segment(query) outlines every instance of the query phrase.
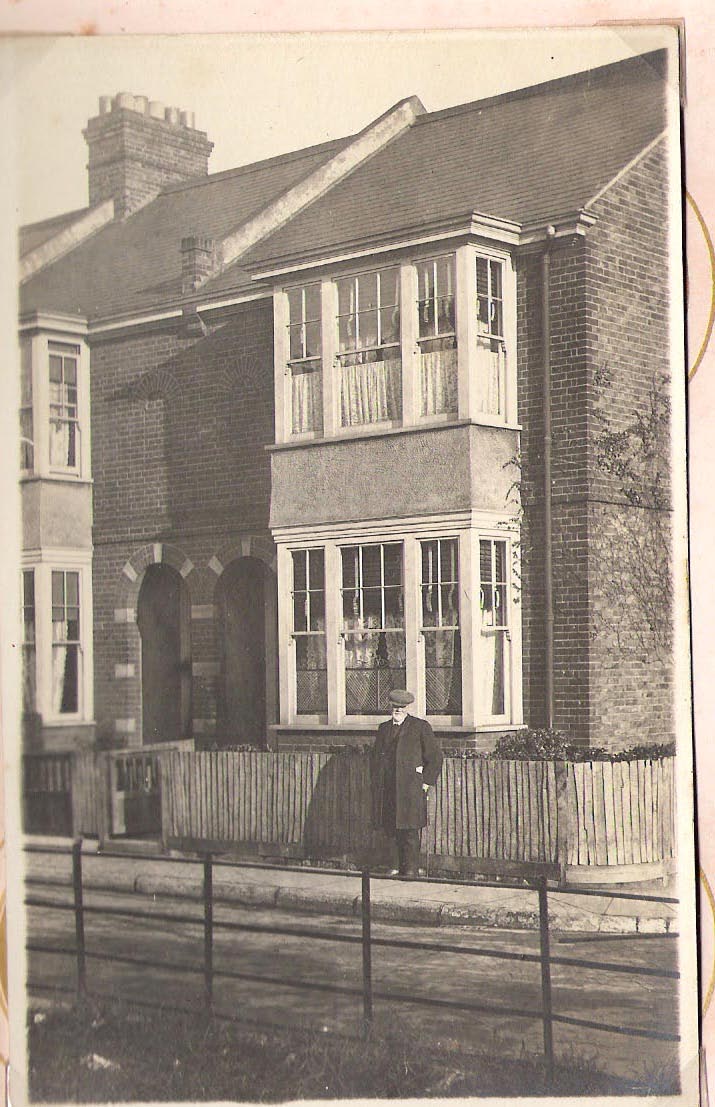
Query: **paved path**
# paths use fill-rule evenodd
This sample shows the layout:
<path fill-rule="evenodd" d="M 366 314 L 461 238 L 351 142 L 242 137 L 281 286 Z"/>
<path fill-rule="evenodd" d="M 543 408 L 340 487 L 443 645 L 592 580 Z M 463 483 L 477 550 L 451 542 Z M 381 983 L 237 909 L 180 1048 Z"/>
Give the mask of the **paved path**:
<path fill-rule="evenodd" d="M 539 1012 L 541 996 L 539 963 L 467 955 L 458 949 L 479 948 L 528 954 L 538 953 L 538 935 L 532 931 L 484 930 L 468 927 L 437 931 L 434 927 L 375 922 L 373 937 L 426 943 L 448 942 L 451 952 L 374 946 L 373 957 L 376 1026 L 397 1024 L 446 1046 L 452 1041 L 508 1055 L 542 1050 L 542 1022 L 510 1013 L 499 1017 L 440 1006 L 439 1001 L 474 1003 Z M 361 1018 L 361 945 L 281 934 L 216 931 L 215 967 L 240 976 L 216 980 L 214 1005 L 219 1012 L 267 1023 L 311 1026 L 357 1034 Z M 88 984 L 92 993 L 172 1006 L 198 1006 L 203 997 L 201 906 L 172 897 L 86 890 L 86 905 L 144 910 L 154 918 L 142 920 L 87 914 Z M 677 1030 L 677 980 L 619 974 L 601 969 L 553 965 L 554 1011 L 562 1015 L 667 1033 Z M 608 1071 L 649 1081 L 674 1054 L 674 1044 L 558 1024 L 553 1028 L 557 1054 L 587 1056 Z M 626 966 L 675 970 L 678 942 L 664 936 L 578 935 L 562 931 L 552 942 L 552 955 Z M 340 937 L 359 937 L 360 924 L 355 918 L 304 914 L 226 903 L 217 905 L 215 920 L 304 929 Z M 71 997 L 76 981 L 76 961 L 71 953 L 29 953 L 29 986 L 31 997 Z M 29 909 L 28 940 L 55 948 L 73 949 L 74 914 L 47 907 Z M 31 888 L 31 895 L 71 903 L 70 889 L 47 884 Z M 159 962 L 159 969 L 99 960 L 97 954 Z M 189 912 L 197 923 L 167 922 L 155 916 Z M 357 995 L 332 992 L 326 989 L 358 989 Z M 428 1008 L 415 1002 L 420 996 L 434 1002 Z M 382 995 L 389 991 L 403 997 L 403 1003 Z"/>
<path fill-rule="evenodd" d="M 374 918 L 425 925 L 469 925 L 516 929 L 538 929 L 538 899 L 535 892 L 525 887 L 492 888 L 454 883 L 374 877 L 370 883 Z M 360 875 L 345 876 L 293 868 L 283 869 L 216 865 L 214 871 L 214 894 L 218 900 L 244 906 L 271 907 L 357 918 L 360 912 Z M 638 899 L 621 900 L 606 892 L 598 896 L 549 892 L 549 916 L 552 929 L 585 933 L 670 933 L 677 930 L 677 905 Z M 177 893 L 196 899 L 201 896 L 202 868 L 199 862 L 174 863 L 163 859 L 106 856 L 97 853 L 95 843 L 84 843 L 83 878 L 86 887 L 123 892 L 142 892 L 150 896 Z M 71 858 L 66 854 L 27 853 L 27 873 L 31 880 L 65 885 L 71 882 Z M 643 894 L 669 896 L 669 889 L 659 884 L 642 889 Z"/>

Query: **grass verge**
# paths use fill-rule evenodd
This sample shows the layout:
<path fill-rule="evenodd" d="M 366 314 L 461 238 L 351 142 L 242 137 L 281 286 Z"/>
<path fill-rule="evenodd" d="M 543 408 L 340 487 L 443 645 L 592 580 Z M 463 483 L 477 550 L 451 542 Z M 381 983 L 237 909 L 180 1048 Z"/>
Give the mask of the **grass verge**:
<path fill-rule="evenodd" d="M 87 1001 L 75 1006 L 30 1011 L 29 1021 L 30 1097 L 37 1102 L 199 1101 L 276 1102 L 299 1099 L 451 1097 L 474 1096 L 672 1094 L 677 1090 L 669 1075 L 661 1073 L 655 1087 L 647 1087 L 604 1074 L 586 1057 L 572 1055 L 558 1063 L 552 1084 L 547 1080 L 542 1060 L 528 1056 L 513 1058 L 495 1054 L 474 1054 L 453 1043 L 426 1041 L 392 1023 L 389 1029 L 376 1026 L 367 1041 L 311 1031 L 262 1027 L 210 1018 L 202 1012 L 183 1013 L 161 1008 L 151 1010 L 117 1003 Z"/>

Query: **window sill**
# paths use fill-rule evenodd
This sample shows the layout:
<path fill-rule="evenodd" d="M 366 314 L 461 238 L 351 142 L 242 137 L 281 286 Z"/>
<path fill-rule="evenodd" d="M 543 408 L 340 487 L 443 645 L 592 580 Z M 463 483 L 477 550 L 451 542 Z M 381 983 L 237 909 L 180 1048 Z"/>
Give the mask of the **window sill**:
<path fill-rule="evenodd" d="M 65 483 L 75 485 L 93 485 L 93 479 L 72 473 L 64 473 L 53 471 L 46 473 L 25 471 L 20 474 L 19 483 L 42 482 Z"/>
<path fill-rule="evenodd" d="M 381 722 L 389 721 L 389 715 L 377 716 L 372 721 L 350 723 L 345 721 L 334 724 L 317 724 L 307 722 L 303 724 L 297 722 L 282 724 L 270 724 L 268 729 L 277 732 L 328 732 L 337 733 L 362 732 L 372 733 Z M 433 721 L 427 720 L 436 732 L 465 734 L 499 732 L 506 730 L 520 730 L 525 729 L 526 724 L 513 724 L 508 722 L 467 725 Z M 424 720 L 424 715 L 418 717 Z"/>
<path fill-rule="evenodd" d="M 59 717 L 41 716 L 41 726 L 46 728 L 50 727 L 54 728 L 84 726 L 95 726 L 95 719 L 86 719 L 78 715 L 72 716 L 63 716 Z"/>
<path fill-rule="evenodd" d="M 445 419 L 424 417 L 417 423 L 406 426 L 388 426 L 381 424 L 373 429 L 365 427 L 349 432 L 342 431 L 330 436 L 294 439 L 284 442 L 267 444 L 264 448 L 269 452 L 327 445 L 340 442 L 370 439 L 390 436 L 410 434 L 427 430 L 439 431 L 468 426 L 485 426 L 509 431 L 520 432 L 523 426 L 517 423 L 509 424 L 486 419 Z"/>

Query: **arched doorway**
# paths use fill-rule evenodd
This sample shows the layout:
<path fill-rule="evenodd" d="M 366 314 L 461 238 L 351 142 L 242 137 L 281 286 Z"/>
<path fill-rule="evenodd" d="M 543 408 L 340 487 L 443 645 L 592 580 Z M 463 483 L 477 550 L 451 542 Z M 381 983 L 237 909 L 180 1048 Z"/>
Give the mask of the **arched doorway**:
<path fill-rule="evenodd" d="M 263 747 L 266 742 L 266 703 L 267 571 L 261 560 L 247 557 L 233 561 L 226 567 L 217 584 L 216 599 L 220 669 L 217 710 L 217 729 L 219 739 L 224 743 L 248 743 Z"/>
<path fill-rule="evenodd" d="M 187 587 L 179 573 L 168 565 L 157 564 L 147 567 L 138 598 L 137 621 L 141 639 L 142 711 L 142 740 L 145 745 L 190 737 L 191 721 L 190 608 Z"/>

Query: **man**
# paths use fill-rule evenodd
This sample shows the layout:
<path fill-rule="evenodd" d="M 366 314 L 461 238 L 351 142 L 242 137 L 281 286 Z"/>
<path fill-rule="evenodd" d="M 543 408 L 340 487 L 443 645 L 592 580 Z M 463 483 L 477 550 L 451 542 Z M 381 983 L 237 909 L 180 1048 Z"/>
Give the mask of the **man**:
<path fill-rule="evenodd" d="M 417 876 L 421 829 L 427 822 L 426 795 L 439 777 L 443 759 L 441 748 L 428 722 L 408 714 L 407 708 L 415 699 L 407 690 L 397 689 L 388 695 L 393 717 L 379 726 L 372 752 L 373 825 L 383 831 L 391 841 L 393 857 L 396 849 L 399 868 L 391 870 L 391 875 Z"/>

